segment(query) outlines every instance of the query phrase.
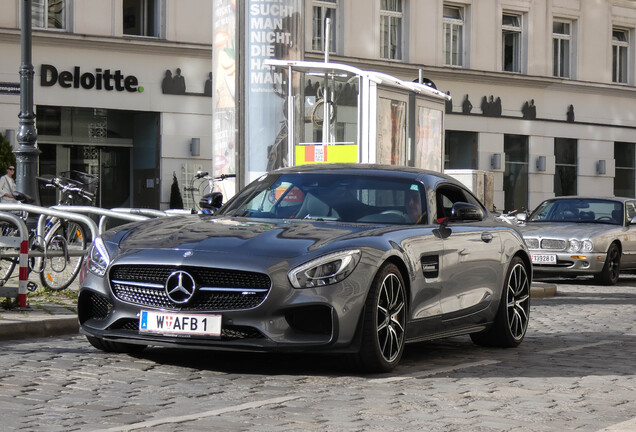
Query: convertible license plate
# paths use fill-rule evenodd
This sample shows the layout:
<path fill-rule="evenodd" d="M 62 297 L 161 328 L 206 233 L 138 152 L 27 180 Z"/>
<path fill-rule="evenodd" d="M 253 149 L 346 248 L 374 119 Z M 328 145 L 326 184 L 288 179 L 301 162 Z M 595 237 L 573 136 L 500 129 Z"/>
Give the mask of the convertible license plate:
<path fill-rule="evenodd" d="M 221 315 L 193 315 L 177 313 L 170 313 L 142 310 L 140 313 L 139 332 L 145 332 L 180 335 L 191 335 L 220 336 L 221 332 Z"/>
<path fill-rule="evenodd" d="M 557 256 L 554 254 L 532 254 L 532 263 L 535 264 L 551 264 L 556 265 L 557 263 Z"/>

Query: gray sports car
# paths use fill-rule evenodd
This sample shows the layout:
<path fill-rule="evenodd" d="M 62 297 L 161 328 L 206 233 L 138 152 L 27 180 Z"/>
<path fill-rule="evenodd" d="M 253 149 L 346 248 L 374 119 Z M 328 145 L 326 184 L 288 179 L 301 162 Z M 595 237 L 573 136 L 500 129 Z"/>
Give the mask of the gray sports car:
<path fill-rule="evenodd" d="M 324 352 L 347 354 L 364 371 L 389 371 L 399 363 L 406 343 L 469 333 L 477 344 L 514 347 L 523 340 L 528 325 L 532 268 L 528 251 L 516 228 L 496 221 L 464 185 L 442 174 L 414 169 L 372 165 L 325 164 L 282 169 L 262 176 L 234 196 L 217 214 L 169 217 L 120 226 L 95 239 L 83 267 L 78 305 L 79 326 L 92 345 L 104 351 L 129 352 L 142 350 L 146 345 L 179 346 L 230 350 Z"/>
<path fill-rule="evenodd" d="M 600 198 L 575 196 L 550 199 L 540 204 L 520 227 L 531 254 L 536 275 L 557 275 L 564 276 L 593 275 L 598 282 L 608 285 L 613 285 L 618 281 L 620 270 L 636 270 L 636 200 L 632 198 Z"/>

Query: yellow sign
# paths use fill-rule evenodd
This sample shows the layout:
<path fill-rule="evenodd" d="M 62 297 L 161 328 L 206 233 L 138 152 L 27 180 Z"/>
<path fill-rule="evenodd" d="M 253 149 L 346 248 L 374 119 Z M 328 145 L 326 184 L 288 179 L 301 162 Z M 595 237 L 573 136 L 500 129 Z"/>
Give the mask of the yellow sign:
<path fill-rule="evenodd" d="M 299 165 L 319 163 L 354 163 L 358 162 L 358 146 L 354 144 L 336 144 L 332 145 L 295 145 L 295 165 Z"/>

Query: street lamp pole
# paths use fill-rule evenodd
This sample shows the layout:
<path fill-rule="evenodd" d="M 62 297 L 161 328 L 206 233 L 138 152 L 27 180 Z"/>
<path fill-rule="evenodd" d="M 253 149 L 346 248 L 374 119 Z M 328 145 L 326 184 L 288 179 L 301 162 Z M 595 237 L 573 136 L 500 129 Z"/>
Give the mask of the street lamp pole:
<path fill-rule="evenodd" d="M 21 45 L 20 90 L 20 100 L 19 129 L 17 134 L 18 148 L 14 150 L 17 162 L 16 171 L 16 182 L 17 190 L 32 197 L 39 203 L 39 198 L 36 186 L 37 164 L 40 151 L 36 146 L 37 138 L 37 131 L 35 125 L 35 115 L 33 109 L 33 85 L 34 69 L 32 63 L 32 0 L 22 0 Z"/>

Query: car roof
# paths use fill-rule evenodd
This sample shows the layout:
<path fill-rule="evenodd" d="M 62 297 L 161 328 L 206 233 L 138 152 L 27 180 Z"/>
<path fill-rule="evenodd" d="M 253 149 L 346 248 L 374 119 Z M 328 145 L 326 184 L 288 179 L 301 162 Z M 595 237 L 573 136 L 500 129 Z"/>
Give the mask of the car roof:
<path fill-rule="evenodd" d="M 356 175 L 373 174 L 414 179 L 418 179 L 422 175 L 438 177 L 441 180 L 446 180 L 455 183 L 459 183 L 456 179 L 439 172 L 412 167 L 377 164 L 370 164 L 364 163 L 360 164 L 348 163 L 322 163 L 320 164 L 312 164 L 295 166 L 282 168 L 272 172 L 276 174 L 281 173 L 300 173 L 304 172 L 325 173 L 332 173 L 337 170 L 340 174 Z"/>
<path fill-rule="evenodd" d="M 560 196 L 545 200 L 545 201 L 568 200 L 596 200 L 615 201 L 623 203 L 627 201 L 632 201 L 636 199 L 636 198 L 622 197 L 595 196 Z"/>

